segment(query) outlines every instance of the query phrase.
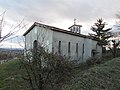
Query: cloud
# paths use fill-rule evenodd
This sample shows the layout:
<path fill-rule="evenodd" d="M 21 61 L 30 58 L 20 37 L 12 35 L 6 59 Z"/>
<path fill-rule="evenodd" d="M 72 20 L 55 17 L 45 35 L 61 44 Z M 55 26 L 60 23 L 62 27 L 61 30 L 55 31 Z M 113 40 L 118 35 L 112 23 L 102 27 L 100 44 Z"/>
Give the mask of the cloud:
<path fill-rule="evenodd" d="M 97 19 L 102 17 L 105 21 L 106 22 L 111 26 L 114 24 L 116 16 L 115 15 L 117 14 L 120 9 L 120 0 L 0 0 L 0 11 L 6 10 L 6 17 L 11 21 L 17 21 L 17 22 L 25 18 L 25 22 L 29 23 L 37 21 L 38 22 L 40 22 L 51 25 L 61 28 L 66 29 L 71 25 L 73 24 L 73 19 L 76 18 L 78 24 L 82 24 L 83 28 L 82 26 L 83 31 L 81 32 L 85 33 L 89 32 L 90 28 L 90 26 L 94 24 L 95 23 Z M 23 34 L 22 32 L 21 35 Z M 25 30 L 24 31 L 25 33 Z"/>
<path fill-rule="evenodd" d="M 87 23 L 88 23 L 92 25 L 97 21 L 95 20 L 102 17 L 106 22 L 111 23 L 113 24 L 116 17 L 115 15 L 117 14 L 120 8 L 119 4 L 120 2 L 120 0 L 4 0 L 6 1 L 0 0 L 0 7 L 5 10 L 7 11 L 6 15 L 10 20 L 15 21 L 19 21 L 24 18 L 27 23 L 35 22 L 41 22 L 46 24 L 55 25 L 59 26 L 60 28 L 64 26 L 64 29 L 67 29 L 68 25 L 71 26 L 69 25 L 73 24 L 73 19 L 76 18 L 78 23 L 81 24 L 83 23 L 87 25 Z M 64 23 L 67 22 L 68 22 L 69 20 L 69 23 Z"/>
<path fill-rule="evenodd" d="M 40 21 L 51 23 L 54 22 L 58 22 L 64 19 L 65 20 L 69 19 L 73 20 L 73 18 L 77 18 L 81 22 L 87 22 L 93 19 L 95 19 L 99 17 L 102 17 L 107 19 L 111 18 L 115 18 L 114 17 L 117 12 L 119 8 L 119 6 L 120 0 L 86 0 L 58 0 L 28 0 L 9 0 L 3 1 L 1 0 L 0 3 L 0 5 L 4 8 L 9 11 L 11 18 L 14 19 L 16 15 L 16 17 L 20 16 L 21 17 L 27 17 L 25 18 L 29 21 L 35 21 L 33 20 Z"/>

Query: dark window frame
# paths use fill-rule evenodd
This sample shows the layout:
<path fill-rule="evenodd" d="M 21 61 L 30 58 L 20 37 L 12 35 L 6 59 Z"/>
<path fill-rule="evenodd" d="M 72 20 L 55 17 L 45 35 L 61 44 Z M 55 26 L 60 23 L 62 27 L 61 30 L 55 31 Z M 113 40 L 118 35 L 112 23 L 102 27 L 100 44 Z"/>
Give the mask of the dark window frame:
<path fill-rule="evenodd" d="M 70 48 L 71 50 L 71 46 L 69 41 L 68 43 L 68 53 L 72 52 L 71 51 Z"/>
<path fill-rule="evenodd" d="M 61 53 L 61 41 L 59 41 L 58 44 L 58 51 L 60 55 Z"/>
<path fill-rule="evenodd" d="M 38 41 L 36 40 L 34 40 L 33 45 L 33 49 L 37 49 L 38 45 Z"/>
<path fill-rule="evenodd" d="M 78 43 L 76 43 L 76 53 L 78 53 Z"/>
<path fill-rule="evenodd" d="M 84 43 L 83 45 L 83 54 L 84 52 Z"/>

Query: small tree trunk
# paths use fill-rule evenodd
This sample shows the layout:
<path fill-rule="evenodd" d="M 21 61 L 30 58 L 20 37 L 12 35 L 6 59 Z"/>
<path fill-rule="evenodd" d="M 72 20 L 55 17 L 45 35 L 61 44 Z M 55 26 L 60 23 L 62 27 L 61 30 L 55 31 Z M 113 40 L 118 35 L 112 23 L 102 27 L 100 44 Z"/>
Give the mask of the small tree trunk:
<path fill-rule="evenodd" d="M 38 86 L 39 90 L 44 90 L 43 85 L 43 80 L 41 74 L 39 76 L 39 88 Z"/>

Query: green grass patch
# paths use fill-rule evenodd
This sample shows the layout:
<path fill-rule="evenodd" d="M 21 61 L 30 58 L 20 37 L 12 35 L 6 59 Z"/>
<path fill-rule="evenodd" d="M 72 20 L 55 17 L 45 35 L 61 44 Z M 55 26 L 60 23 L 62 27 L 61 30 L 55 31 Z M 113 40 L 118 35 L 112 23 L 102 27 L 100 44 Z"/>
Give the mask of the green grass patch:
<path fill-rule="evenodd" d="M 64 90 L 120 90 L 120 58 L 116 58 L 111 60 L 110 60 L 103 64 L 93 66 L 88 69 L 82 70 L 82 71 L 78 69 L 79 72 L 76 72 L 76 77 L 70 81 L 68 82 L 71 82 L 67 85 L 66 85 Z M 19 60 L 13 60 L 9 62 L 7 62 L 5 63 L 0 65 L 0 90 L 28 90 L 28 83 L 24 81 L 21 77 L 21 73 L 24 74 L 24 69 L 20 68 L 21 64 Z"/>
<path fill-rule="evenodd" d="M 21 78 L 21 74 L 20 73 L 24 71 L 24 69 L 23 71 L 20 67 L 21 64 L 20 61 L 16 60 L 11 60 L 13 61 L 10 61 L 0 65 L 0 90 L 26 90 L 26 88 L 27 86 L 25 81 Z"/>
<path fill-rule="evenodd" d="M 95 65 L 97 66 L 92 67 L 89 69 L 82 72 L 78 73 L 77 77 L 71 81 L 70 85 L 67 85 L 65 90 L 120 90 L 120 58 L 118 58 L 111 60 L 106 62 L 106 63 L 99 65 Z"/>

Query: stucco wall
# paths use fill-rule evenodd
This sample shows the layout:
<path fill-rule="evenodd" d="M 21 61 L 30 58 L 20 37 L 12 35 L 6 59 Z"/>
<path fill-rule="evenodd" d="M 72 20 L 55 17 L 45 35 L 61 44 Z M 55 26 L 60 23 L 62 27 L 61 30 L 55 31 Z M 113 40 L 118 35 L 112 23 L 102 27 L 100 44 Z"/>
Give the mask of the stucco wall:
<path fill-rule="evenodd" d="M 60 40 L 61 42 L 61 55 L 64 55 L 68 57 L 70 56 L 71 60 L 79 60 L 80 62 L 84 62 L 90 57 L 92 57 L 92 49 L 96 49 L 100 56 L 102 54 L 102 50 L 100 46 L 96 45 L 97 43 L 97 41 L 92 40 L 88 38 L 85 38 L 72 35 L 64 33 L 51 30 L 50 29 L 50 28 L 35 26 L 25 37 L 25 48 L 28 50 L 33 48 L 33 43 L 36 39 L 38 41 L 41 46 L 46 47 L 44 48 L 50 52 L 58 53 L 59 43 Z M 68 53 L 68 44 L 70 41 L 70 53 Z M 76 53 L 76 43 L 78 43 L 78 53 Z"/>
<path fill-rule="evenodd" d="M 84 54 L 83 61 L 84 59 L 83 63 L 84 62 L 89 58 L 91 57 L 92 44 L 94 42 L 90 39 L 86 38 L 84 38 Z"/>
<path fill-rule="evenodd" d="M 25 42 L 26 40 L 25 45 L 26 49 L 28 50 L 33 48 L 33 43 L 36 39 L 39 43 L 39 44 L 47 49 L 48 49 L 49 52 L 52 52 L 52 41 L 53 39 L 52 38 L 53 34 L 52 36 L 53 32 L 52 30 L 48 30 L 48 28 L 38 27 L 40 26 L 35 26 L 25 37 Z"/>
<path fill-rule="evenodd" d="M 55 31 L 53 33 L 53 41 L 54 53 L 58 52 L 58 48 L 59 44 L 58 46 L 59 41 L 61 41 L 61 51 L 62 55 L 69 56 L 68 51 L 68 44 L 70 41 L 71 45 L 71 52 L 70 53 L 71 59 L 76 60 L 80 60 L 80 62 L 84 62 L 87 58 L 91 57 L 91 53 L 92 47 L 94 47 L 95 46 L 96 48 L 96 45 L 92 46 L 94 45 L 91 43 L 95 42 L 93 43 L 97 42 L 90 39 L 81 37 L 80 37 L 67 34 Z M 76 43 L 78 43 L 78 55 L 77 57 L 76 50 Z"/>

